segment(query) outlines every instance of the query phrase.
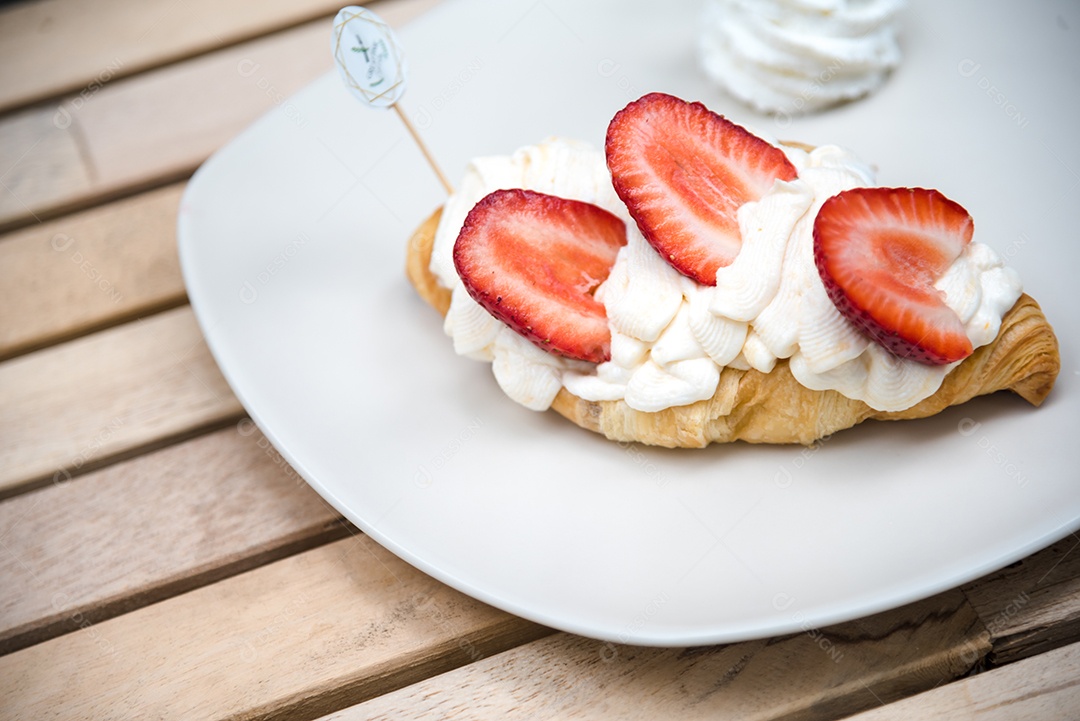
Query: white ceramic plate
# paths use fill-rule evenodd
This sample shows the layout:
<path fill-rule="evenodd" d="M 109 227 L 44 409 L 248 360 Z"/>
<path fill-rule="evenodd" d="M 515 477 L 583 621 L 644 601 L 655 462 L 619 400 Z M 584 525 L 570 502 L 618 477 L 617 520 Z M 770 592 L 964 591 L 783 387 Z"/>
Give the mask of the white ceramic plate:
<path fill-rule="evenodd" d="M 453 179 L 473 155 L 505 153 L 555 133 L 601 144 L 608 119 L 627 102 L 653 89 L 703 101 L 719 112 L 785 138 L 846 144 L 879 166 L 882 184 L 936 186 L 966 206 L 976 218 L 976 236 L 1008 256 L 1059 331 L 1065 368 L 1049 401 L 1037 411 L 1012 395 L 981 399 L 922 422 L 861 425 L 815 448 L 729 445 L 698 451 L 667 451 L 609 443 L 550 414 L 531 413 L 501 396 L 486 365 L 455 356 L 435 313 L 413 295 L 402 273 L 406 238 L 444 198 L 438 183 L 392 112 L 361 108 L 329 74 L 287 101 L 208 161 L 187 188 L 178 237 L 190 298 L 215 358 L 246 408 L 280 451 L 318 492 L 373 538 L 419 568 L 474 597 L 553 627 L 616 642 L 683 646 L 763 637 L 866 615 L 947 589 L 1018 559 L 1078 528 L 1080 509 L 1075 437 L 1080 417 L 1075 276 L 1080 260 L 1074 209 L 1080 201 L 1080 112 L 1080 18 L 1075 7 L 917 3 L 905 16 L 905 62 L 883 90 L 869 99 L 807 119 L 779 122 L 751 114 L 702 80 L 692 54 L 699 3 L 527 1 L 511 3 L 447 2 L 400 33 L 413 70 L 403 105 Z"/>

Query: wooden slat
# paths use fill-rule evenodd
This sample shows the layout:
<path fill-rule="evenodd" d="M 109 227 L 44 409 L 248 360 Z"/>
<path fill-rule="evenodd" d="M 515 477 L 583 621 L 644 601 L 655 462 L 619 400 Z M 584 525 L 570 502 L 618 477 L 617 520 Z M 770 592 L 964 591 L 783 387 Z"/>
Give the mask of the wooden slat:
<path fill-rule="evenodd" d="M 1008 567 L 962 587 L 964 592 L 991 634 L 994 649 L 988 659 L 991 664 L 1008 663 L 1080 640 L 1080 536 L 1072 534 L 1059 542 Z"/>
<path fill-rule="evenodd" d="M 289 466 L 246 418 L 236 426 L 93 472 L 75 482 L 52 486 L 0 503 L 0 630 L 0 655 L 22 648 L 256 566 L 355 532 Z"/>
<path fill-rule="evenodd" d="M 177 184 L 0 237 L 0 360 L 8 357 L 182 303 L 186 295 L 177 257 L 175 229 L 179 202 L 184 186 Z"/>
<path fill-rule="evenodd" d="M 952 591 L 900 609 L 853 622 L 777 639 L 690 649 L 662 649 L 618 646 L 564 634 L 541 640 L 331 715 L 325 721 L 395 719 L 403 708 L 411 719 L 493 719 L 516 718 L 635 719 L 679 718 L 784 719 L 833 719 L 929 688 L 962 674 L 990 648 L 980 623 L 959 592 Z"/>
<path fill-rule="evenodd" d="M 977 675 L 887 706 L 854 716 L 850 721 L 875 721 L 921 719 L 962 719 L 972 721 L 1075 721 L 1080 715 L 1080 644 L 1075 644 L 986 673 Z"/>
<path fill-rule="evenodd" d="M 547 634 L 548 630 L 485 606 L 442 585 L 397 559 L 363 535 L 330 544 L 0 658 L 0 693 L 7 715 L 14 718 L 311 718 Z"/>
<path fill-rule="evenodd" d="M 317 22 L 108 85 L 70 115 L 70 126 L 56 127 L 55 108 L 32 108 L 0 121 L 0 172 L 7 170 L 0 193 L 0 228 L 15 226 L 153 185 L 186 177 L 207 157 L 264 112 L 274 107 L 275 97 L 259 87 L 259 78 L 274 85 L 284 96 L 295 91 L 331 66 L 326 46 L 326 22 Z M 256 74 L 245 78 L 236 70 L 242 61 L 260 67 Z"/>
<path fill-rule="evenodd" d="M 393 718 L 395 707 L 415 710 L 417 718 L 493 719 L 514 716 L 597 718 L 715 717 L 807 719 L 835 718 L 948 682 L 970 668 L 1035 654 L 1080 641 L 1080 567 L 1080 542 L 1072 536 L 1011 566 L 944 595 L 956 611 L 913 612 L 920 604 L 822 630 L 821 636 L 803 636 L 722 647 L 676 651 L 615 647 L 562 634 L 335 714 L 326 720 Z M 1071 670 L 1042 686 L 1034 679 L 1031 698 L 1072 699 L 1076 691 L 1057 682 L 1075 675 Z M 805 644 L 817 640 L 820 657 L 789 653 L 792 642 Z M 830 655 L 838 661 L 832 675 L 821 676 L 822 659 Z M 853 682 L 861 673 L 871 704 Z M 896 718 L 960 717 L 900 713 Z M 947 660 L 954 664 L 943 674 L 937 665 Z M 940 626 L 944 618 L 963 631 Z M 954 618 L 967 618 L 971 623 L 955 624 Z M 489 700 L 479 705 L 474 701 L 481 696 Z M 879 674 L 892 674 L 886 684 Z"/>
<path fill-rule="evenodd" d="M 184 58 L 334 13 L 341 5 L 339 0 L 266 0 L 223 3 L 217 0 L 146 0 L 134 4 L 126 0 L 40 0 L 0 10 L 0 113 L 21 105 L 72 92 L 91 91 L 98 85 Z"/>
<path fill-rule="evenodd" d="M 55 118 L 55 108 L 34 108 L 0 119 L 0 230 L 13 228 L 116 197 L 187 177 L 212 153 L 263 114 L 332 66 L 328 45 L 329 17 L 289 30 L 106 85 L 78 108 L 69 110 L 70 121 Z M 438 0 L 400 0 L 387 5 L 373 4 L 387 22 L 398 26 L 436 4 Z"/>
<path fill-rule="evenodd" d="M 0 118 L 0 229 L 16 224 L 37 221 L 51 199 L 82 198 L 94 182 L 94 177 L 84 157 L 81 139 L 74 131 L 62 129 L 54 123 L 55 109 L 38 107 Z"/>
<path fill-rule="evenodd" d="M 151 447 L 239 417 L 242 410 L 211 357 L 189 307 L 185 306 L 57 346 L 0 363 L 0 383 L 5 399 L 0 409 L 0 497 L 31 486 L 63 480 L 139 449 Z"/>

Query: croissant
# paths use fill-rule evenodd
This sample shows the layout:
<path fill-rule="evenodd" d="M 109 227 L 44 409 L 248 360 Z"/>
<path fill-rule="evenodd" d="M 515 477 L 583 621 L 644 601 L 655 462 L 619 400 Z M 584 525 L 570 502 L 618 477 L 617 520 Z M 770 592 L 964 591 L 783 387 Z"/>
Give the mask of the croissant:
<path fill-rule="evenodd" d="M 1051 391 L 1061 366 L 1057 339 L 1037 302 L 1025 293 L 1004 317 L 996 340 L 979 348 L 951 371 L 934 394 L 904 411 L 879 411 L 834 391 L 814 391 L 802 385 L 793 377 L 786 360 L 779 361 L 770 373 L 723 367 L 715 394 L 707 400 L 654 412 L 634 411 L 624 401 L 587 401 L 562 388 L 553 402 L 552 409 L 578 425 L 619 442 L 634 442 L 667 447 L 702 447 L 715 442 L 747 441 L 751 443 L 808 444 L 868 419 L 897 420 L 923 418 L 982 395 L 1008 389 L 1038 407 Z M 435 234 L 441 215 L 441 207 L 420 225 L 408 243 L 406 274 L 418 294 L 442 315 L 447 314 L 452 292 L 441 286 L 429 268 Z"/>

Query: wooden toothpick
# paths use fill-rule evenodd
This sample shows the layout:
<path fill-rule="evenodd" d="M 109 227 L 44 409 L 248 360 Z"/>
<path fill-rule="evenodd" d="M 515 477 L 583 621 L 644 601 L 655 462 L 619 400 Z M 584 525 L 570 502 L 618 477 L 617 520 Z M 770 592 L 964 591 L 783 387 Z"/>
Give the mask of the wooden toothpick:
<path fill-rule="evenodd" d="M 453 193 L 453 188 L 439 167 L 433 156 L 415 128 L 401 108 L 399 102 L 406 88 L 407 63 L 399 41 L 390 26 L 368 9 L 351 5 L 340 10 L 334 20 L 331 47 L 341 78 L 351 93 L 364 104 L 379 108 L 393 108 L 448 194 Z"/>

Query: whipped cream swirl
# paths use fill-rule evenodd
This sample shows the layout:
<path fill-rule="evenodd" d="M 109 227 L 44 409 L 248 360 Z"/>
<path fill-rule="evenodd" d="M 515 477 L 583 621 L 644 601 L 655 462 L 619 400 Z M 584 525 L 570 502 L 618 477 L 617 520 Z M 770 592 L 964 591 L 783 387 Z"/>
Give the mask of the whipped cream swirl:
<path fill-rule="evenodd" d="M 899 64 L 900 57 L 895 20 L 904 0 L 707 0 L 699 40 L 700 61 L 707 75 L 739 99 L 763 112 L 791 115 L 808 112 L 866 95 L 882 85 L 890 71 Z"/>
<path fill-rule="evenodd" d="M 547 409 L 562 386 L 585 400 L 623 400 L 636 411 L 657 411 L 710 398 L 715 392 L 723 367 L 769 373 L 780 359 L 787 359 L 795 379 L 812 390 L 835 390 L 879 410 L 904 410 L 934 393 L 954 365 L 930 366 L 895 356 L 865 336 L 840 315 L 826 293 L 813 261 L 813 223 L 822 202 L 844 189 L 873 186 L 872 171 L 849 152 L 835 146 L 823 146 L 810 152 L 781 146 L 800 174 L 793 182 L 778 181 L 760 201 L 744 204 L 737 214 L 744 245 L 732 264 L 718 270 L 716 286 L 703 286 L 673 270 L 646 241 L 613 190 L 602 152 L 579 143 L 551 138 L 540 145 L 523 148 L 510 157 L 478 158 L 471 163 L 460 189 L 447 201 L 435 239 L 431 270 L 453 294 L 444 327 L 459 354 L 493 362 L 494 377 L 507 395 L 531 409 Z M 547 354 L 489 314 L 468 295 L 453 266 L 452 249 L 468 211 L 483 197 L 496 189 L 519 187 L 593 203 L 625 219 L 628 240 L 595 297 L 605 305 L 612 336 L 610 361 L 595 365 Z M 1020 279 L 991 248 L 973 241 L 935 285 L 959 317 L 975 348 L 995 339 L 1002 317 L 1021 295 Z"/>

